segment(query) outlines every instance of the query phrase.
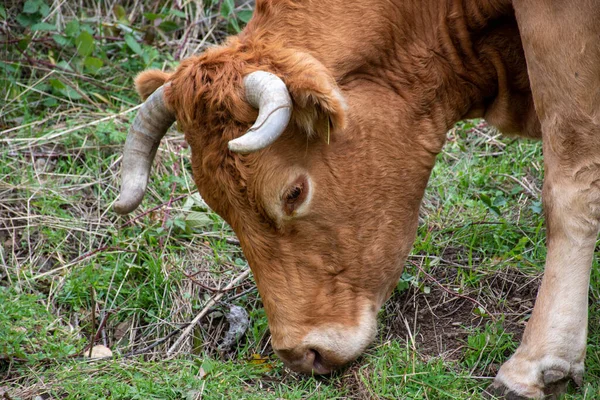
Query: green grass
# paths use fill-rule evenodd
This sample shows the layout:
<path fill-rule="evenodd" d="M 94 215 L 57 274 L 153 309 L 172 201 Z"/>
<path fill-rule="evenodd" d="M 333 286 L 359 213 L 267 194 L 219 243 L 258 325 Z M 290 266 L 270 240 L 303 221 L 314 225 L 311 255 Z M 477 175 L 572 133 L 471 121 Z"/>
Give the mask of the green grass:
<path fill-rule="evenodd" d="M 236 31 L 248 17 L 247 9 L 232 7 L 233 2 L 212 2 L 199 10 L 193 2 L 178 10 L 172 1 L 127 3 L 109 10 L 106 2 L 83 2 L 81 7 L 44 8 L 42 0 L 0 5 L 0 38 L 5 56 L 0 61 L 0 91 L 6 101 L 0 108 L 0 387 L 12 400 L 36 397 L 78 399 L 103 398 L 139 399 L 254 398 L 363 398 L 478 399 L 498 369 L 516 347 L 532 307 L 545 256 L 545 231 L 542 219 L 540 190 L 543 175 L 540 143 L 501 137 L 478 121 L 463 122 L 448 134 L 449 140 L 433 172 L 422 210 L 417 239 L 396 293 L 380 313 L 380 335 L 372 347 L 353 365 L 329 378 L 302 376 L 289 372 L 271 352 L 265 314 L 251 278 L 223 296 L 180 347 L 167 354 L 183 330 L 214 295 L 208 288 L 222 288 L 248 268 L 231 229 L 197 197 L 189 169 L 189 152 L 180 134 L 172 130 L 163 141 L 153 170 L 149 192 L 139 210 L 131 217 L 117 217 L 109 208 L 118 194 L 120 150 L 134 113 L 128 111 L 138 103 L 131 77 L 146 67 L 176 66 L 176 61 Z M 566 396 L 573 399 L 600 398 L 600 269 L 594 260 L 590 298 L 590 326 L 585 387 Z M 242 306 L 249 314 L 251 323 L 246 334 L 232 350 L 222 353 L 218 349 L 227 328 L 224 316 L 230 305 Z M 114 359 L 91 360 L 83 356 L 92 336 L 114 353 Z"/>

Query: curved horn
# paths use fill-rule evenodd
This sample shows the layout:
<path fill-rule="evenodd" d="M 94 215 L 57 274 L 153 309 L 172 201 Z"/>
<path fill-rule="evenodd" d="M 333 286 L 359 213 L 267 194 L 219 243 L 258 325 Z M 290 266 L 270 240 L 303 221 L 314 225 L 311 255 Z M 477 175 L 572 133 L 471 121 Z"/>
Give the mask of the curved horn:
<path fill-rule="evenodd" d="M 134 210 L 141 202 L 145 193 L 152 163 L 162 138 L 175 120 L 175 115 L 166 107 L 163 96 L 164 86 L 161 86 L 143 103 L 129 131 L 124 148 L 121 169 L 122 184 L 119 198 L 114 204 L 114 210 L 120 214 L 126 214 Z"/>
<path fill-rule="evenodd" d="M 284 82 L 274 74 L 262 71 L 256 71 L 247 75 L 244 79 L 246 98 L 251 105 L 260 111 L 256 121 L 246 134 L 229 142 L 228 146 L 231 151 L 239 153 L 250 153 L 265 148 L 274 142 L 284 131 L 290 120 L 292 108 L 292 101 L 286 86 Z"/>

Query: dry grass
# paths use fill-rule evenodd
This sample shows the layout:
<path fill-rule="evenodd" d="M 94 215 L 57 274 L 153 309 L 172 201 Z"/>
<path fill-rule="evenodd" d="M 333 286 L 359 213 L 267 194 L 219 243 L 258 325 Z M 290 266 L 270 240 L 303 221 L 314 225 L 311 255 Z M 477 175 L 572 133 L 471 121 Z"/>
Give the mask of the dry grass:
<path fill-rule="evenodd" d="M 7 52 L 2 62 L 18 71 L 4 81 L 4 101 L 0 109 L 0 156 L 3 160 L 0 179 L 0 281 L 23 292 L 42 293 L 44 305 L 66 324 L 84 336 L 89 336 L 91 313 L 96 315 L 99 341 L 126 354 L 150 348 L 148 358 L 161 357 L 177 338 L 179 332 L 197 312 L 196 308 L 218 296 L 226 299 L 243 293 L 249 301 L 256 301 L 252 282 L 246 279 L 232 290 L 219 292 L 229 281 L 247 277 L 246 266 L 229 262 L 241 256 L 232 233 L 222 222 L 211 224 L 215 231 L 196 232 L 181 239 L 173 236 L 173 219 L 186 216 L 185 202 L 195 191 L 189 171 L 180 168 L 190 153 L 181 135 L 173 130 L 164 140 L 153 173 L 153 180 L 177 178 L 168 191 L 150 188 L 145 209 L 132 218 L 117 218 L 110 208 L 118 192 L 120 158 L 118 154 L 121 143 L 94 137 L 98 130 L 122 139 L 133 113 L 139 106 L 132 89 L 131 81 L 136 72 L 121 64 L 126 52 L 107 55 L 104 61 L 116 67 L 115 71 L 93 76 L 77 70 L 70 71 L 52 61 L 62 57 L 55 52 L 64 50 L 45 32 L 31 32 L 27 49 L 8 49 L 31 31 L 19 27 L 16 18 L 22 12 L 25 1 L 10 1 L 3 6 L 9 17 L 0 24 L 0 37 Z M 96 47 L 102 48 L 119 41 L 119 36 L 136 29 L 144 14 L 171 7 L 179 11 L 182 28 L 168 34 L 153 29 L 153 45 L 161 51 L 162 68 L 170 68 L 176 60 L 187 57 L 219 42 L 228 34 L 226 22 L 219 12 L 219 4 L 207 9 L 202 1 L 101 1 L 58 1 L 52 3 L 48 16 L 42 21 L 52 21 L 61 33 L 72 20 L 86 21 L 96 29 Z M 170 285 L 163 301 L 166 308 L 160 311 L 170 319 L 158 318 L 147 324 L 140 309 L 129 309 L 127 296 L 120 304 L 115 301 L 123 291 L 114 275 L 104 297 L 82 299 L 87 307 L 76 309 L 60 302 L 60 294 L 79 271 L 107 262 L 132 266 L 136 261 L 126 255 L 157 257 L 160 261 L 159 273 Z M 215 352 L 227 322 L 216 314 L 202 326 L 202 351 Z M 159 237 L 157 253 L 149 254 L 143 247 L 146 241 L 142 234 L 146 225 L 159 225 L 165 232 Z M 57 79 L 81 96 L 58 96 L 47 88 L 38 89 L 51 79 Z M 223 248 L 216 263 L 212 242 L 234 243 Z M 130 24 L 125 26 L 116 16 L 117 6 L 124 9 Z M 176 351 L 186 353 L 192 350 L 192 340 L 187 340 Z M 252 1 L 236 3 L 236 11 L 250 9 Z M 49 98 L 57 101 L 53 107 L 40 106 Z M 219 302 L 216 308 L 226 310 L 226 302 Z M 181 279 L 184 273 L 194 279 Z M 137 232 L 123 234 L 124 229 Z M 189 299 L 200 299 L 195 304 Z"/>

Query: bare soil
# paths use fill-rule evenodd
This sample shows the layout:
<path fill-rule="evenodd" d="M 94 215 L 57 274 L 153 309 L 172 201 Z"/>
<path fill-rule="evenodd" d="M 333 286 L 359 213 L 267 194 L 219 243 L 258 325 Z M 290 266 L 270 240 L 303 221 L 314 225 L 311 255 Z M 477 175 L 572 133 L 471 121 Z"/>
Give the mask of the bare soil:
<path fill-rule="evenodd" d="M 386 337 L 390 339 L 405 338 L 415 346 L 424 357 L 441 357 L 447 360 L 460 360 L 463 353 L 467 338 L 475 328 L 485 325 L 489 321 L 502 321 L 503 328 L 514 335 L 514 340 L 520 340 L 524 329 L 526 320 L 529 316 L 534 304 L 540 278 L 526 275 L 515 268 L 510 268 L 486 275 L 478 282 L 477 287 L 469 288 L 468 292 L 463 292 L 464 286 L 457 290 L 458 286 L 446 283 L 456 281 L 458 266 L 438 266 L 430 275 L 438 281 L 423 276 L 423 284 L 418 287 L 412 286 L 402 293 L 395 293 L 386 304 L 384 321 Z M 426 285 L 429 293 L 423 292 Z M 447 290 L 442 289 L 440 285 L 444 286 Z"/>

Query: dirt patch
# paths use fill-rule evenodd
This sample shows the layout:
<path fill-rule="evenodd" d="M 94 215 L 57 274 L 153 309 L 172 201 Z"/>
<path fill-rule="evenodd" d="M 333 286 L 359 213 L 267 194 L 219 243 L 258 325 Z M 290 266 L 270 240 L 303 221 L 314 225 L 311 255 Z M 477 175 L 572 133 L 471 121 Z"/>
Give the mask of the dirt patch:
<path fill-rule="evenodd" d="M 459 267 L 441 266 L 431 272 L 431 278 L 421 275 L 419 286 L 413 286 L 401 293 L 395 293 L 385 306 L 383 323 L 385 324 L 384 335 L 386 339 L 405 339 L 413 344 L 424 357 L 441 357 L 448 360 L 459 360 L 463 354 L 467 338 L 475 329 L 495 320 L 500 321 L 506 331 L 513 334 L 515 340 L 520 340 L 524 329 L 526 320 L 531 313 L 540 281 L 538 276 L 532 277 L 512 268 L 484 275 L 475 286 L 467 288 L 451 283 L 456 281 Z"/>

